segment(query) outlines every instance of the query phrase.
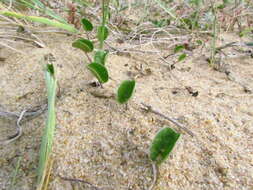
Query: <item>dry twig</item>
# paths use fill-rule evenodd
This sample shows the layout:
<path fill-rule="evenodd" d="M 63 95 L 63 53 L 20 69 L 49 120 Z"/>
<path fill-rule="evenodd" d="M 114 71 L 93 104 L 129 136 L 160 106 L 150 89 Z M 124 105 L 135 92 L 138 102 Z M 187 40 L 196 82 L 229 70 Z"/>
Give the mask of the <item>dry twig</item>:
<path fill-rule="evenodd" d="M 17 118 L 17 120 L 16 124 L 17 130 L 15 134 L 10 136 L 6 137 L 6 139 L 2 140 L 0 140 L 0 144 L 1 144 L 5 145 L 10 143 L 18 139 L 22 134 L 22 128 L 20 124 L 22 120 L 25 121 L 26 121 L 29 119 L 34 118 L 38 116 L 43 113 L 46 109 L 47 108 L 47 104 L 45 104 L 41 106 L 36 106 L 35 108 L 29 109 L 24 109 L 20 114 L 16 112 L 14 112 L 0 111 L 0 117 L 11 118 Z"/>
<path fill-rule="evenodd" d="M 86 181 L 79 179 L 64 177 L 63 177 L 59 175 L 58 176 L 63 180 L 73 182 L 86 184 L 90 186 L 96 190 L 103 190 L 90 183 Z"/>
<path fill-rule="evenodd" d="M 181 124 L 175 120 L 167 116 L 152 108 L 153 107 L 144 103 L 140 103 L 146 108 L 141 108 L 147 111 L 153 112 L 153 113 L 162 117 L 168 120 L 177 126 L 182 130 L 186 132 L 188 134 L 193 137 L 195 136 L 193 132 L 192 132 Z"/>

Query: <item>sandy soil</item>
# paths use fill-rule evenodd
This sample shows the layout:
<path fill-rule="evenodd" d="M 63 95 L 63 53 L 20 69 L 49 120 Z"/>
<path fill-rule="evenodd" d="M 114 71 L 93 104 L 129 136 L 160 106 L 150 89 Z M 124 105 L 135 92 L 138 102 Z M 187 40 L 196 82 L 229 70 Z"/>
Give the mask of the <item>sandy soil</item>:
<path fill-rule="evenodd" d="M 88 82 L 93 78 L 85 67 L 84 55 L 78 50 L 73 49 L 70 45 L 74 38 L 60 35 L 44 36 L 47 48 L 39 48 L 23 47 L 24 55 L 18 54 L 5 49 L 0 49 L 0 54 L 8 59 L 0 62 L 0 110 L 16 111 L 20 112 L 24 109 L 42 104 L 46 98 L 45 86 L 41 60 L 47 53 L 52 53 L 56 60 L 57 74 L 62 93 L 57 100 L 57 124 L 54 147 L 54 164 L 50 184 L 50 190 L 92 189 L 91 186 L 62 180 L 59 176 L 80 179 L 84 180 L 104 190 L 143 190 L 148 188 L 152 181 L 152 171 L 148 156 L 149 145 L 156 132 L 165 125 L 169 126 L 182 133 L 181 137 L 169 159 L 160 168 L 160 176 L 155 190 L 253 190 L 253 93 L 245 90 L 243 85 L 253 90 L 253 66 L 251 57 L 224 60 L 229 66 L 230 75 L 234 80 L 230 80 L 228 76 L 222 72 L 215 71 L 209 67 L 199 50 L 193 50 L 193 57 L 188 57 L 184 62 L 176 64 L 176 68 L 170 71 L 167 65 L 158 61 L 156 55 L 143 55 L 139 56 L 132 54 L 128 56 L 110 55 L 107 63 L 112 80 L 101 89 L 89 86 Z M 22 125 L 24 132 L 21 138 L 11 144 L 0 146 L 0 190 L 8 190 L 19 156 L 21 161 L 15 190 L 30 190 L 34 188 L 42 130 L 45 125 L 46 113 Z M 136 92 L 129 104 L 129 109 L 116 103 L 113 97 L 116 88 L 122 80 L 135 77 L 137 81 Z M 177 119 L 196 135 L 193 138 L 159 116 L 141 110 L 141 102 L 148 104 L 166 115 Z M 15 121 L 0 118 L 1 130 L 1 138 L 12 132 Z M 185 87 L 190 87 L 199 93 L 197 97 L 192 96 Z M 230 36 L 224 36 L 225 40 L 229 42 Z M 102 93 L 107 97 L 98 97 Z"/>

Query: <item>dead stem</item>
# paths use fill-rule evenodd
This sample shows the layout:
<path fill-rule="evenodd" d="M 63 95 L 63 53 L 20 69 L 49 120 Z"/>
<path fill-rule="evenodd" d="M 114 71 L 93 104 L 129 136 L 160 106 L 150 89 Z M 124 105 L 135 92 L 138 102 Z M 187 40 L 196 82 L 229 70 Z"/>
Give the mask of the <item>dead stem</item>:
<path fill-rule="evenodd" d="M 29 110 L 30 109 L 24 109 L 20 114 L 15 112 L 0 111 L 0 117 L 10 118 L 11 117 L 17 118 L 17 120 L 16 125 L 17 129 L 16 133 L 10 136 L 6 137 L 6 139 L 4 140 L 0 140 L 0 144 L 1 144 L 5 145 L 10 143 L 18 139 L 22 134 L 22 128 L 20 124 L 22 120 L 27 120 L 38 116 L 43 113 L 46 109 L 47 108 L 47 104 L 45 104 L 41 106 L 36 106 L 36 107 Z"/>
<path fill-rule="evenodd" d="M 193 137 L 195 136 L 193 132 L 192 132 L 181 124 L 175 120 L 165 115 L 158 111 L 153 109 L 152 106 L 148 105 L 144 103 L 140 103 L 146 108 L 141 108 L 147 111 L 153 112 L 153 113 L 162 117 L 168 120 L 177 126 L 182 130 L 189 134 L 189 135 Z"/>
<path fill-rule="evenodd" d="M 90 183 L 86 181 L 79 179 L 64 177 L 63 177 L 59 175 L 58 176 L 63 180 L 73 182 L 86 184 L 90 186 L 96 190 L 103 190 Z"/>
<path fill-rule="evenodd" d="M 148 190 L 153 190 L 154 186 L 155 187 L 158 177 L 158 167 L 156 163 L 152 162 L 151 165 L 152 163 L 152 171 L 153 179 L 152 183 L 149 187 Z"/>

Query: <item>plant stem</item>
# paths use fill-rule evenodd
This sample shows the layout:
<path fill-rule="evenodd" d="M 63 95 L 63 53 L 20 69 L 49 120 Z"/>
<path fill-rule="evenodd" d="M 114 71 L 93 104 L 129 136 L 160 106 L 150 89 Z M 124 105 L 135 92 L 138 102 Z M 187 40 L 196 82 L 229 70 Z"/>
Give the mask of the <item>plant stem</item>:
<path fill-rule="evenodd" d="M 108 14 L 108 12 L 109 0 L 102 0 L 102 21 L 101 26 L 103 27 L 103 31 L 105 27 Z M 100 43 L 99 48 L 102 50 L 104 46 L 104 40 L 100 40 Z M 104 35 L 104 30 L 103 33 Z"/>
<path fill-rule="evenodd" d="M 216 46 L 216 40 L 217 36 L 216 23 L 217 22 L 216 11 L 214 4 L 213 2 L 212 7 L 212 11 L 214 15 L 213 24 L 213 35 L 211 49 L 211 56 L 210 63 L 212 67 L 215 62 Z"/>
<path fill-rule="evenodd" d="M 92 63 L 92 60 L 86 52 L 85 53 L 85 54 L 90 63 Z"/>

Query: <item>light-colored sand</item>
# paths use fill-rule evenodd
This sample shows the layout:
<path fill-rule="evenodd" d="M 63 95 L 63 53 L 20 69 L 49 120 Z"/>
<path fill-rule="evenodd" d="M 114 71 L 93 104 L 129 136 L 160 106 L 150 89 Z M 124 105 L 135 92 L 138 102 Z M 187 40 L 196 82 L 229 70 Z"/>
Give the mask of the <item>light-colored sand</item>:
<path fill-rule="evenodd" d="M 10 54 L 5 62 L 0 62 L 0 101 L 1 107 L 10 111 L 21 111 L 25 108 L 41 104 L 46 98 L 44 79 L 42 66 L 39 62 L 45 54 L 51 53 L 55 56 L 59 83 L 61 87 L 61 96 L 57 101 L 57 124 L 54 147 L 54 165 L 50 185 L 50 190 L 93 189 L 87 185 L 79 185 L 61 180 L 58 175 L 66 177 L 82 179 L 104 190 L 145 190 L 151 183 L 152 179 L 150 162 L 147 155 L 150 143 L 156 132 L 165 125 L 170 126 L 183 134 L 169 158 L 160 168 L 160 176 L 155 190 L 253 190 L 253 94 L 245 93 L 241 85 L 228 79 L 225 74 L 212 70 L 202 58 L 198 51 L 193 52 L 193 58 L 187 58 L 185 62 L 177 64 L 175 69 L 171 71 L 162 63 L 157 61 L 156 56 L 142 55 L 136 59 L 136 55 L 129 57 L 110 55 L 107 63 L 111 77 L 116 81 L 111 81 L 103 87 L 107 94 L 115 93 L 117 87 L 122 80 L 129 78 L 129 74 L 137 76 L 136 92 L 129 104 L 129 110 L 125 110 L 124 106 L 118 105 L 113 98 L 98 98 L 93 95 L 94 88 L 88 86 L 87 82 L 93 78 L 85 68 L 84 55 L 78 50 L 73 49 L 70 45 L 73 39 L 65 36 L 48 36 L 46 40 L 49 47 L 42 49 L 23 48 L 27 55 Z M 34 185 L 40 140 L 46 116 L 45 114 L 23 125 L 24 133 L 20 139 L 16 142 L 0 148 L 0 189 L 7 189 L 11 174 L 14 170 L 17 160 L 17 154 L 22 156 L 20 171 L 17 180 L 17 190 L 27 190 L 34 189 Z M 228 60 L 233 75 L 253 90 L 253 71 L 252 58 L 241 60 Z M 196 135 L 193 138 L 168 122 L 156 115 L 142 111 L 140 107 L 141 101 L 151 105 L 156 109 L 173 118 L 177 118 Z M 192 97 L 184 87 L 189 86 L 200 93 L 198 97 Z M 10 123 L 1 119 L 1 126 L 5 132 Z M 143 73 L 150 70 L 152 74 L 142 75 L 138 69 L 142 63 Z M 190 70 L 186 71 L 189 66 Z"/>

